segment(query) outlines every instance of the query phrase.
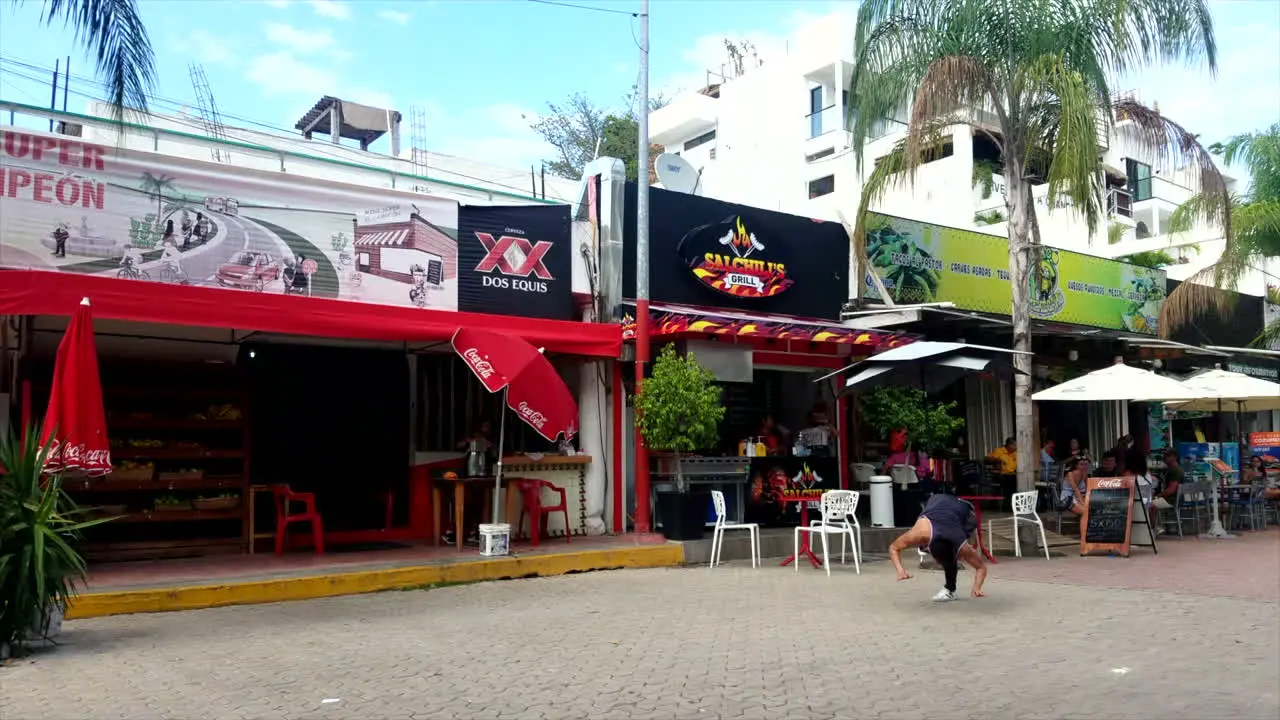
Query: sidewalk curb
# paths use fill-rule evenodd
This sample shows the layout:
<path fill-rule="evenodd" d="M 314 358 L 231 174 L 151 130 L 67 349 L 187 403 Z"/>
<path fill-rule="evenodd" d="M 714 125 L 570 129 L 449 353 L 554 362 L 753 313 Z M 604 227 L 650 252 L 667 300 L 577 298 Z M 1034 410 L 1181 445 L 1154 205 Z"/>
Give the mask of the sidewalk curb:
<path fill-rule="evenodd" d="M 672 567 L 684 564 L 683 549 L 677 542 L 657 545 L 537 555 L 490 560 L 424 565 L 351 572 L 336 572 L 305 576 L 218 584 L 85 593 L 75 598 L 66 613 L 69 620 L 138 613 L 163 612 L 311 599 L 436 585 L 555 575 L 609 569 Z"/>

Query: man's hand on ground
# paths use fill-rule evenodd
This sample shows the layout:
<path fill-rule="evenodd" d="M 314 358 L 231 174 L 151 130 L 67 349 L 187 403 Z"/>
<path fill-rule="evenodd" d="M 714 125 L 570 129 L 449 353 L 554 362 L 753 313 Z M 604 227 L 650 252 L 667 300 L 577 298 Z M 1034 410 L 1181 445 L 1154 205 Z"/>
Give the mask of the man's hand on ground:
<path fill-rule="evenodd" d="M 911 579 L 913 576 L 908 572 L 904 569 L 899 569 L 897 575 L 897 580 L 899 581 Z"/>

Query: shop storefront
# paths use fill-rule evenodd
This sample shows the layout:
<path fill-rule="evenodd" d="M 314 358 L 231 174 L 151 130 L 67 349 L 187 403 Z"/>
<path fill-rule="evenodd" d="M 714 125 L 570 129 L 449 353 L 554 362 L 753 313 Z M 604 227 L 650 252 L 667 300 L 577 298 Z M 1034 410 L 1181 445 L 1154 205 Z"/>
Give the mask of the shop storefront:
<path fill-rule="evenodd" d="M 787 491 L 835 489 L 849 486 L 850 436 L 848 398 L 838 397 L 838 378 L 818 379 L 865 356 L 913 340 L 909 335 L 853 327 L 839 322 L 840 309 L 848 295 L 849 242 L 844 226 L 663 190 L 650 190 L 649 335 L 655 355 L 661 345 L 675 342 L 679 350 L 691 352 L 719 379 L 726 409 L 718 447 L 708 448 L 685 466 L 695 475 L 711 465 L 725 469 L 714 473 L 716 486 L 726 493 L 731 515 L 741 511 L 750 522 L 795 524 L 799 506 L 781 501 Z M 622 301 L 614 311 L 624 324 L 624 336 L 633 340 L 637 332 L 635 296 L 634 185 L 625 190 Z M 671 460 L 654 453 L 652 480 L 657 488 L 675 475 Z"/>
<path fill-rule="evenodd" d="M 927 307 L 912 311 L 918 319 L 905 327 L 936 340 L 956 340 L 1007 347 L 1012 343 L 1010 275 L 1008 269 L 1008 240 L 1003 237 L 873 213 L 868 222 L 868 256 L 889 297 L 897 304 L 950 303 L 952 307 Z M 1166 296 L 1164 271 L 1045 246 L 1036 261 L 1038 273 L 1031 288 L 1032 346 L 1036 355 L 1032 381 L 1034 391 L 1111 364 L 1132 343 L 1157 339 L 1161 304 Z M 1051 439 L 1064 450 L 1072 439 L 1101 453 L 1130 429 L 1130 413 L 1126 403 L 1070 403 L 1036 404 L 1036 437 Z M 966 380 L 958 398 L 966 409 L 966 437 L 962 455 L 980 459 L 1014 434 L 1012 383 L 974 376 Z M 868 276 L 865 299 L 871 303 L 882 301 L 874 279 Z"/>
<path fill-rule="evenodd" d="M 578 397 L 583 416 L 571 457 L 514 421 L 505 443 L 508 466 L 524 476 L 551 479 L 571 498 L 570 527 L 552 527 L 555 533 L 581 533 L 604 513 L 608 458 L 607 398 L 595 379 L 621 351 L 621 333 L 617 325 L 582 323 L 574 291 L 573 228 L 567 206 L 462 206 L 448 199 L 352 186 L 91 145 L 64 136 L 5 131 L 0 165 L 0 313 L 6 322 L 4 397 L 19 421 L 40 420 L 61 327 L 83 296 L 92 299 L 116 473 L 72 487 L 77 500 L 106 507 L 121 518 L 93 530 L 91 556 L 129 558 L 254 551 L 256 528 L 272 528 L 271 495 L 255 492 L 261 486 L 285 482 L 296 492 L 315 492 L 329 546 L 425 541 L 444 530 L 433 525 L 432 477 L 461 467 L 463 441 L 496 427 L 503 411 L 448 346 L 459 327 L 483 328 L 523 338 L 546 352 Z M 311 542 L 304 531 L 293 541 L 302 547 Z"/>

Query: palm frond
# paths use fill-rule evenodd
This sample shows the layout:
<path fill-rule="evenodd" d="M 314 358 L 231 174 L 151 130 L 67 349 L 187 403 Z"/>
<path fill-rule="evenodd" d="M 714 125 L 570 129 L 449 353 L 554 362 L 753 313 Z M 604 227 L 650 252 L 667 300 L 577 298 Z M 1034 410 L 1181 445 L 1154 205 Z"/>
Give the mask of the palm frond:
<path fill-rule="evenodd" d="M 1214 162 L 1211 154 L 1200 142 L 1198 138 L 1176 122 L 1165 117 L 1158 111 L 1129 98 L 1116 100 L 1112 107 L 1116 118 L 1129 121 L 1118 127 L 1120 133 L 1152 157 L 1155 165 L 1172 169 L 1184 169 L 1192 173 L 1196 189 L 1202 196 L 1200 215 L 1206 221 L 1223 227 L 1224 237 L 1230 238 L 1231 202 L 1225 179 Z"/>
<path fill-rule="evenodd" d="M 59 20 L 74 29 L 76 41 L 83 46 L 94 59 L 97 73 L 106 81 L 112 121 L 123 125 L 127 108 L 143 113 L 147 112 L 149 97 L 156 84 L 155 58 L 148 34 L 142 20 L 136 0 L 46 0 L 42 19 L 47 25 Z"/>
<path fill-rule="evenodd" d="M 1169 338 L 1180 328 L 1207 312 L 1212 311 L 1223 317 L 1228 316 L 1232 307 L 1232 296 L 1217 285 L 1217 280 L 1224 271 L 1215 263 L 1193 274 L 1170 293 L 1161 305 L 1159 324 L 1161 335 Z"/>
<path fill-rule="evenodd" d="M 1280 320 L 1276 320 L 1266 325 L 1258 337 L 1253 340 L 1251 344 L 1255 347 L 1266 349 L 1271 348 L 1280 344 Z"/>

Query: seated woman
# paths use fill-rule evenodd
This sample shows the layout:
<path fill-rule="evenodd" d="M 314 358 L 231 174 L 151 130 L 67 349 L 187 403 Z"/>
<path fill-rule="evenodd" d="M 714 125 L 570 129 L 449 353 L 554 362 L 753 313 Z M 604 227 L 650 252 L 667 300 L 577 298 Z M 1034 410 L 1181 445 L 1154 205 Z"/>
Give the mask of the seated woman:
<path fill-rule="evenodd" d="M 1085 458 L 1078 457 L 1068 459 L 1064 468 L 1063 483 L 1059 499 L 1059 507 L 1076 515 L 1083 515 L 1085 511 L 1086 481 L 1089 475 L 1089 461 Z"/>

